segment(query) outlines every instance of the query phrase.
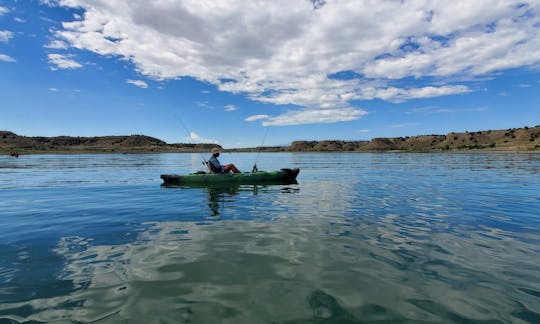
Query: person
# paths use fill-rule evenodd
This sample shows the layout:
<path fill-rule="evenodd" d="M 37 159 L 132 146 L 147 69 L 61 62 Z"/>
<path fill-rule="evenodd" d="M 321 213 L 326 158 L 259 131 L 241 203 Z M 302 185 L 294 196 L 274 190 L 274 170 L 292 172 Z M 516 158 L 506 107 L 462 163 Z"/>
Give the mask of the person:
<path fill-rule="evenodd" d="M 214 172 L 217 173 L 228 173 L 232 171 L 234 173 L 240 173 L 240 172 L 236 167 L 234 164 L 228 164 L 224 166 L 223 167 L 217 158 L 220 154 L 220 150 L 217 148 L 212 148 L 211 152 L 212 156 L 208 161 L 210 169 Z"/>

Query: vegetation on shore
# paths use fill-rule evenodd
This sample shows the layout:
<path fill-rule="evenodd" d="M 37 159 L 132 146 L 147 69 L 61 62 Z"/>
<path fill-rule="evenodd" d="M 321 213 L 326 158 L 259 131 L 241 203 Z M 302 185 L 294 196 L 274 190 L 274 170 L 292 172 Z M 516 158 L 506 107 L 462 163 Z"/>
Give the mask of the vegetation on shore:
<path fill-rule="evenodd" d="M 433 152 L 483 150 L 495 151 L 540 152 L 540 126 L 533 127 L 515 128 L 504 130 L 490 130 L 474 132 L 456 133 L 452 132 L 446 135 L 424 135 L 409 137 L 385 138 L 374 138 L 370 141 L 345 141 L 337 140 L 315 141 L 295 141 L 289 146 L 270 146 L 227 150 L 241 152 L 259 151 L 268 152 L 382 152 L 389 151 L 412 152 Z M 187 144 L 183 143 L 169 144 L 155 138 L 142 135 L 87 137 L 71 137 L 67 136 L 49 137 L 31 137 L 21 136 L 8 131 L 0 131 L 0 153 L 16 152 L 20 154 L 35 153 L 148 153 L 171 152 L 208 152 L 214 147 L 222 148 L 216 144 Z"/>

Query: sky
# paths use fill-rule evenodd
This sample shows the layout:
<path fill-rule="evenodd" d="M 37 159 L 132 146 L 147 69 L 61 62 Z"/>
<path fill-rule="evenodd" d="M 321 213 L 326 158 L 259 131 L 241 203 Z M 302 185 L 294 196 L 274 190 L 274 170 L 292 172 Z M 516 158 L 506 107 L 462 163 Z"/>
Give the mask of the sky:
<path fill-rule="evenodd" d="M 378 137 L 395 137 L 510 128 L 540 125 L 540 1 L 455 0 L 451 1 L 341 0 L 252 0 L 248 1 L 194 0 L 117 1 L 113 0 L 0 0 L 0 129 L 27 136 L 95 136 L 143 134 L 172 143 L 216 143 L 226 148 L 278 145 L 287 145 L 296 140 L 368 140 Z"/>

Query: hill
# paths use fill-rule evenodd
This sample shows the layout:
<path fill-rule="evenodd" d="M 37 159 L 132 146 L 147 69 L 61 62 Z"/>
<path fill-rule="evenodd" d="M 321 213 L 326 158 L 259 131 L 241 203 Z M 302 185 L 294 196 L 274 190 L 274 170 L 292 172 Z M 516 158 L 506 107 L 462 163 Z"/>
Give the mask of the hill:
<path fill-rule="evenodd" d="M 376 152 L 393 151 L 416 152 L 468 151 L 475 150 L 533 152 L 540 152 L 540 126 L 530 127 L 458 133 L 452 132 L 445 135 L 424 135 L 408 137 L 386 138 L 374 138 L 370 141 L 346 141 L 336 140 L 314 141 L 295 141 L 289 146 L 274 146 L 236 149 L 232 149 L 227 151 L 250 152 L 258 151 L 267 152 Z M 89 137 L 71 137 L 67 136 L 47 137 L 31 137 L 21 136 L 9 131 L 0 131 L 0 152 L 5 153 L 16 151 L 20 153 L 137 153 L 182 152 L 208 152 L 214 147 L 222 148 L 216 144 L 188 144 L 182 143 L 170 144 L 152 137 L 141 135 Z"/>
<path fill-rule="evenodd" d="M 119 136 L 83 137 L 71 137 L 67 136 L 47 137 L 31 137 L 21 136 L 9 131 L 0 131 L 0 152 L 5 152 L 16 151 L 20 153 L 121 153 L 144 152 L 208 152 L 214 147 L 222 147 L 215 144 L 170 144 L 152 137 L 141 135 Z"/>
<path fill-rule="evenodd" d="M 294 141 L 287 151 L 362 151 L 366 152 L 373 151 L 410 151 L 415 152 L 473 150 L 508 151 L 536 151 L 540 152 L 540 126 L 532 127 L 516 128 L 504 130 L 492 130 L 472 132 L 457 133 L 453 132 L 446 135 L 424 135 L 409 137 L 387 138 L 374 138 L 370 141 L 341 141 L 337 140 L 329 141 Z"/>

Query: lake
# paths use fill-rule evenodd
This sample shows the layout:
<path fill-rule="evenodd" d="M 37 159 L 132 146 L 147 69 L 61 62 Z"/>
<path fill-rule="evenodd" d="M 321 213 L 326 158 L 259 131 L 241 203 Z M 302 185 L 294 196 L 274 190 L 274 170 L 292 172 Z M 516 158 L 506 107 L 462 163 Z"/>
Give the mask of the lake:
<path fill-rule="evenodd" d="M 297 184 L 262 186 L 247 185 L 228 188 L 162 188 L 159 174 L 202 171 L 201 154 L 29 155 L 18 158 L 0 156 L 0 323 L 36 322 L 165 323 L 286 323 L 439 322 L 540 323 L 540 154 L 394 154 L 336 153 L 224 153 L 219 160 L 234 163 L 242 170 L 250 170 L 256 160 L 260 170 L 300 167 Z"/>

